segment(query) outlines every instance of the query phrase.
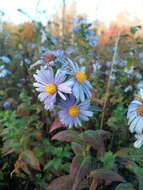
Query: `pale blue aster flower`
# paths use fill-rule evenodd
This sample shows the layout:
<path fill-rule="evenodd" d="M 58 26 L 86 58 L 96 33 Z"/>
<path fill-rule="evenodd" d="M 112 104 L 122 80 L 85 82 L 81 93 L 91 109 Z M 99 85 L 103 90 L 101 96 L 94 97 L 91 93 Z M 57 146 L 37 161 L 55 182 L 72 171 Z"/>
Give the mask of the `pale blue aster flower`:
<path fill-rule="evenodd" d="M 36 66 L 40 65 L 42 67 L 47 68 L 47 66 L 54 66 L 58 64 L 63 63 L 65 58 L 64 53 L 64 51 L 62 50 L 52 50 L 54 51 L 50 50 L 44 49 L 43 53 L 41 54 L 43 54 L 42 58 L 30 66 L 30 70 L 31 69 Z"/>
<path fill-rule="evenodd" d="M 76 100 L 81 100 L 82 102 L 85 101 L 86 98 L 91 99 L 92 95 L 90 91 L 90 90 L 92 87 L 90 83 L 87 79 L 87 77 L 84 71 L 84 68 L 79 68 L 77 64 L 72 62 L 73 61 L 69 60 L 71 66 L 71 70 L 70 75 L 71 73 L 72 77 L 69 81 L 73 83 L 72 87 L 72 91 L 73 95 L 78 99 Z"/>
<path fill-rule="evenodd" d="M 79 33 L 80 32 L 80 28 L 78 27 L 74 27 L 73 30 L 74 33 Z"/>
<path fill-rule="evenodd" d="M 70 81 L 64 82 L 66 78 L 65 73 L 64 74 L 61 70 L 57 70 L 55 76 L 52 68 L 50 68 L 47 70 L 43 68 L 41 70 L 37 70 L 37 73 L 33 75 L 36 81 L 33 85 L 35 86 L 37 91 L 40 92 L 39 96 L 37 97 L 41 100 L 40 101 L 44 102 L 45 106 L 44 108 L 47 110 L 49 110 L 53 108 L 56 101 L 57 96 L 61 97 L 62 99 L 66 100 L 65 92 L 66 93 L 71 93 L 72 91 L 70 85 L 71 87 L 71 83 Z"/>
<path fill-rule="evenodd" d="M 22 60 L 21 59 L 20 65 L 22 66 L 26 64 L 29 65 L 31 64 L 31 60 L 26 58 Z"/>
<path fill-rule="evenodd" d="M 137 72 L 136 77 L 137 79 L 141 80 L 142 78 L 142 74 L 138 73 Z"/>
<path fill-rule="evenodd" d="M 94 37 L 93 38 L 89 40 L 89 45 L 92 47 L 96 47 L 98 43 L 97 37 L 96 36 Z"/>
<path fill-rule="evenodd" d="M 0 78 L 3 78 L 10 74 L 12 73 L 7 69 L 6 69 L 4 65 L 1 65 L 0 68 Z"/>
<path fill-rule="evenodd" d="M 131 68 L 125 68 L 124 71 L 129 75 L 131 75 L 134 71 L 135 67 L 134 69 L 134 66 L 129 67 Z"/>
<path fill-rule="evenodd" d="M 76 47 L 72 46 L 69 46 L 66 51 L 67 54 L 71 56 L 76 55 L 77 52 Z"/>
<path fill-rule="evenodd" d="M 86 58 L 81 58 L 83 57 L 79 58 L 78 62 L 82 65 L 86 60 L 84 59 Z"/>
<path fill-rule="evenodd" d="M 36 48 L 36 44 L 32 43 L 28 43 L 27 46 L 32 49 L 35 49 Z"/>
<path fill-rule="evenodd" d="M 5 101 L 3 104 L 3 108 L 5 109 L 9 109 L 11 105 L 9 101 Z"/>
<path fill-rule="evenodd" d="M 96 62 L 93 62 L 93 71 L 94 73 L 100 70 L 101 66 L 101 65 L 98 61 L 94 61 Z"/>
<path fill-rule="evenodd" d="M 61 50 L 57 49 L 59 50 L 50 50 L 46 51 L 43 55 L 44 59 L 43 59 L 45 63 L 47 63 L 46 58 L 50 56 L 54 59 L 50 59 L 52 60 L 48 59 L 48 64 L 51 66 L 53 66 L 58 63 L 62 63 L 64 60 L 65 59 L 64 52 L 65 51 Z"/>
<path fill-rule="evenodd" d="M 128 125 L 130 126 L 129 129 L 131 133 L 136 132 L 134 133 L 141 134 L 143 131 L 143 89 L 140 89 L 139 93 L 138 94 L 137 96 L 136 94 L 136 99 L 131 102 L 128 108 L 127 119 L 128 117 Z"/>
<path fill-rule="evenodd" d="M 92 30 L 89 30 L 86 35 L 86 40 L 89 40 L 96 35 L 94 33 Z"/>
<path fill-rule="evenodd" d="M 143 81 L 140 81 L 136 86 L 137 89 L 139 89 L 143 88 Z"/>
<path fill-rule="evenodd" d="M 125 92 L 132 91 L 133 87 L 130 85 L 128 86 L 124 89 Z"/>
<path fill-rule="evenodd" d="M 66 101 L 62 100 L 58 106 L 61 110 L 60 112 L 59 110 L 59 117 L 61 122 L 70 128 L 74 126 L 81 126 L 81 120 L 86 121 L 90 120 L 89 119 L 88 117 L 90 117 L 94 114 L 90 111 L 89 112 L 90 101 L 85 101 L 81 103 L 79 103 L 73 95 L 69 95 L 71 96 L 67 97 Z"/>
<path fill-rule="evenodd" d="M 6 56 L 1 56 L 0 59 L 5 63 L 9 63 L 10 61 L 10 59 Z"/>

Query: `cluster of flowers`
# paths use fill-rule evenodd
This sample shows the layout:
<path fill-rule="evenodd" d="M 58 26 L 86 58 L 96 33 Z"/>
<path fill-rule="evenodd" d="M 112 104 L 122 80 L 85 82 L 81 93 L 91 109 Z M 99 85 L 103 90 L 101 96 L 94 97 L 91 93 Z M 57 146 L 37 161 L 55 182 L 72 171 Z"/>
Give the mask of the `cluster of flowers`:
<path fill-rule="evenodd" d="M 3 78 L 12 73 L 5 67 L 7 66 L 5 65 L 10 62 L 10 59 L 8 57 L 4 56 L 0 56 L 0 64 L 1 64 L 2 61 L 2 65 L 0 65 L 0 73 L 0 78 Z M 6 63 L 6 64 L 5 64 L 5 63 Z"/>
<path fill-rule="evenodd" d="M 89 44 L 91 47 L 96 47 L 98 43 L 98 39 L 94 32 L 92 28 L 91 29 L 92 24 L 88 24 L 86 19 L 85 18 L 81 18 L 81 19 L 74 21 L 75 27 L 73 28 L 73 32 L 76 34 L 80 34 L 80 37 L 82 33 L 85 39 Z"/>
<path fill-rule="evenodd" d="M 143 88 L 140 88 L 139 92 L 136 96 L 135 94 L 135 99 L 131 102 L 129 106 L 127 115 L 128 121 L 129 127 L 130 125 L 129 129 L 131 133 L 136 133 L 135 136 L 137 140 L 135 141 L 134 145 L 136 148 L 140 148 L 143 144 Z"/>
<path fill-rule="evenodd" d="M 90 91 L 92 87 L 90 83 L 87 79 L 87 76 L 83 70 L 76 64 L 78 63 L 73 63 L 70 59 L 64 56 L 63 53 L 58 50 L 56 51 L 50 51 L 43 57 L 42 61 L 45 66 L 42 65 L 40 69 L 35 72 L 37 73 L 33 75 L 36 81 L 34 85 L 39 93 L 38 97 L 44 104 L 44 108 L 51 111 L 56 110 L 62 123 L 70 128 L 74 126 L 81 126 L 81 120 L 87 121 L 93 114 L 89 109 L 90 107 L 90 102 L 92 95 Z"/>

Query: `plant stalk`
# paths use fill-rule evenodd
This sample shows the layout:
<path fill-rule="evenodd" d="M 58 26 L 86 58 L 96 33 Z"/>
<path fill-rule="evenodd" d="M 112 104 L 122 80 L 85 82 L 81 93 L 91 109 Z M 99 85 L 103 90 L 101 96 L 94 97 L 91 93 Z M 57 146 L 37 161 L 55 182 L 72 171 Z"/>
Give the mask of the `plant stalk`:
<path fill-rule="evenodd" d="M 110 93 L 110 87 L 112 76 L 113 69 L 116 62 L 116 60 L 118 53 L 118 46 L 120 38 L 120 34 L 119 33 L 115 42 L 114 50 L 114 54 L 113 55 L 111 67 L 108 80 L 107 85 L 107 87 L 105 97 L 105 101 L 103 106 L 103 110 L 102 114 L 101 119 L 100 129 L 104 128 L 103 127 L 104 120 L 106 108 L 107 103 Z"/>

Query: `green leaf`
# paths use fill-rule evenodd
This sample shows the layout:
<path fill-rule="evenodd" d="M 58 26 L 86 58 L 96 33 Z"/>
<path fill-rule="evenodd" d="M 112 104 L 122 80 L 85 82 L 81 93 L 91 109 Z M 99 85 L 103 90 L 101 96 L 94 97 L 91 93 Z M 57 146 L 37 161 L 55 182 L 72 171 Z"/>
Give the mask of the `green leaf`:
<path fill-rule="evenodd" d="M 30 102 L 32 98 L 29 96 L 27 94 L 26 90 L 23 90 L 20 94 L 20 98 L 22 101 L 22 102 L 26 103 Z"/>
<path fill-rule="evenodd" d="M 104 164 L 104 168 L 110 169 L 114 168 L 115 161 L 115 157 L 117 156 L 113 155 L 114 154 L 110 151 L 108 152 L 106 152 L 102 158 L 101 156 L 101 160 L 102 160 Z"/>
<path fill-rule="evenodd" d="M 96 149 L 100 155 L 103 155 L 105 151 L 104 142 L 104 140 L 110 133 L 106 131 L 102 130 L 87 130 L 81 134 L 81 137 L 83 141 L 87 144 L 88 144 Z"/>
<path fill-rule="evenodd" d="M 3 180 L 4 178 L 4 174 L 1 170 L 0 172 L 0 180 Z"/>
<path fill-rule="evenodd" d="M 51 182 L 52 183 L 48 186 L 48 190 L 68 190 L 69 189 L 70 190 L 72 186 L 72 182 L 69 175 L 65 175 L 67 176 L 62 176 L 57 178 Z"/>
<path fill-rule="evenodd" d="M 139 167 L 134 163 L 130 163 L 132 164 L 128 164 L 127 168 L 129 169 L 136 174 L 137 177 L 139 182 L 139 190 L 142 190 L 143 188 L 143 168 Z"/>
<path fill-rule="evenodd" d="M 117 104 L 117 106 L 112 113 L 112 114 L 108 120 L 107 122 L 108 126 L 118 129 L 117 128 L 121 129 L 120 128 L 126 127 L 125 126 L 127 122 L 127 120 L 124 113 L 125 113 L 125 109 L 124 106 L 119 104 L 118 106 Z"/>
<path fill-rule="evenodd" d="M 131 27 L 130 30 L 131 33 L 134 34 L 140 29 L 141 29 L 141 26 L 139 25 L 137 26 Z"/>
<path fill-rule="evenodd" d="M 100 146 L 99 142 L 99 138 L 100 139 L 103 137 L 107 137 L 109 134 L 109 132 L 102 130 L 87 130 L 81 134 L 81 136 L 84 141 L 85 142 L 94 147 L 94 148 L 98 148 Z"/>
<path fill-rule="evenodd" d="M 120 156 L 125 157 L 133 161 L 142 162 L 143 160 L 143 148 L 141 147 L 140 149 L 134 148 L 123 148 L 116 152 L 115 154 L 118 156 Z"/>
<path fill-rule="evenodd" d="M 73 181 L 73 189 L 71 190 L 76 190 L 78 187 L 80 183 L 89 172 L 91 171 L 92 167 L 92 163 L 91 158 L 90 156 L 84 157 L 80 155 L 77 155 L 77 157 L 76 155 L 72 161 L 72 164 L 70 170 L 70 174 L 71 178 Z"/>
<path fill-rule="evenodd" d="M 69 175 L 67 175 L 59 177 L 52 181 L 48 187 L 48 189 L 46 190 L 72 190 L 73 182 L 70 177 Z M 78 190 L 81 190 L 85 188 L 87 189 L 87 181 L 85 180 L 84 179 L 78 187 Z"/>
<path fill-rule="evenodd" d="M 111 170 L 105 169 L 97 169 L 95 170 L 90 173 L 90 176 L 93 180 L 94 181 L 94 185 L 97 184 L 102 184 L 104 181 L 106 186 L 107 185 L 108 185 L 112 183 L 113 182 L 117 181 L 124 182 L 124 178 L 117 173 Z"/>
<path fill-rule="evenodd" d="M 75 154 L 82 154 L 83 150 L 82 152 L 82 146 L 78 143 L 72 142 L 72 150 L 73 150 Z"/>
<path fill-rule="evenodd" d="M 118 185 L 115 190 L 135 190 L 132 185 L 133 184 L 127 183 L 122 183 Z"/>
<path fill-rule="evenodd" d="M 57 140 L 69 142 L 78 142 L 79 138 L 78 137 L 79 133 L 73 130 L 63 130 L 65 131 L 60 132 L 52 137 L 52 140 Z"/>

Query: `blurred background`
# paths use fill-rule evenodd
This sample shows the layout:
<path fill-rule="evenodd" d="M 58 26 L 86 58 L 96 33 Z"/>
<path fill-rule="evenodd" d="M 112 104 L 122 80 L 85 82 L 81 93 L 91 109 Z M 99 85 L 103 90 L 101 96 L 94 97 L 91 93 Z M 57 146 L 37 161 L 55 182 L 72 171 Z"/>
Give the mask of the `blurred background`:
<path fill-rule="evenodd" d="M 141 23 L 141 21 L 143 18 L 142 7 L 143 9 L 143 1 L 141 0 L 123 0 L 119 1 L 109 0 L 90 0 L 86 1 L 72 0 L 37 0 L 33 0 L 27 1 L 29 0 L 22 1 L 14 0 L 11 2 L 8 0 L 4 0 L 6 1 L 1 1 L 0 9 L 1 11 L 1 18 L 3 18 L 3 21 L 7 21 L 15 24 L 19 24 L 23 22 L 29 21 L 29 19 L 39 20 L 46 25 L 48 21 L 52 21 L 53 17 L 59 14 L 61 14 L 63 6 L 65 5 L 67 10 L 65 16 L 67 15 L 74 16 L 72 17 L 79 15 L 86 15 L 90 21 L 96 21 L 106 24 L 104 25 L 109 25 L 116 22 L 117 24 L 124 25 L 128 25 L 137 21 Z M 21 9 L 26 15 L 19 14 Z"/>

